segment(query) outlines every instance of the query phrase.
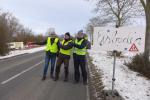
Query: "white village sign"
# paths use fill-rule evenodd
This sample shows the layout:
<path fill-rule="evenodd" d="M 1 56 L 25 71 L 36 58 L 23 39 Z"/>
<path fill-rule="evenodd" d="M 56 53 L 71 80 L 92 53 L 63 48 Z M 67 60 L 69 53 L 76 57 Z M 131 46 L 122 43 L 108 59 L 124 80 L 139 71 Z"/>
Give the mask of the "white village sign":
<path fill-rule="evenodd" d="M 98 50 L 105 51 L 111 51 L 115 50 L 120 51 L 139 52 L 143 52 L 144 50 L 145 34 L 145 28 L 143 27 L 123 27 L 119 28 L 105 27 L 95 27 L 94 30 L 94 41 L 93 45 L 95 46 L 92 46 Z"/>

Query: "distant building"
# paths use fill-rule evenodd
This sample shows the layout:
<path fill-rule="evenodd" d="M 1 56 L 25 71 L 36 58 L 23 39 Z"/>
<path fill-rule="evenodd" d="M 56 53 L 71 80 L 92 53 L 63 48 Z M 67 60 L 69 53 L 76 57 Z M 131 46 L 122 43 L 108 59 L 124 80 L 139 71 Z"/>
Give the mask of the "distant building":
<path fill-rule="evenodd" d="M 8 43 L 8 45 L 9 49 L 23 49 L 24 47 L 24 46 L 23 42 L 12 42 Z"/>

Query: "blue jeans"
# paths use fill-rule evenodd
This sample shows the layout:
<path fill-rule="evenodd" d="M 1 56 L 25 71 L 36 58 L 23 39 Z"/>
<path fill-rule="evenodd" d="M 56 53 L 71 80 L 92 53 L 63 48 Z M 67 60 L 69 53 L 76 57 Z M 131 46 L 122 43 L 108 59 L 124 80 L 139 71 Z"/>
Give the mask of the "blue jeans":
<path fill-rule="evenodd" d="M 51 56 L 48 54 L 46 54 L 45 59 L 45 64 L 43 76 L 46 76 L 49 65 L 49 62 L 51 62 L 51 67 L 50 74 L 53 75 L 55 65 L 56 57 L 57 56 Z"/>

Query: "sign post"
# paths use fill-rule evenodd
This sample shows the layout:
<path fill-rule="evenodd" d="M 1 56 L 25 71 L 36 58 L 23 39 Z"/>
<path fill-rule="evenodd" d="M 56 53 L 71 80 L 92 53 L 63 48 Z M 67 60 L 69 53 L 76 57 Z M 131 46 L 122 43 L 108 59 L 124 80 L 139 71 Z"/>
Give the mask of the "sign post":
<path fill-rule="evenodd" d="M 116 61 L 116 55 L 117 51 L 115 49 L 113 52 L 114 57 L 113 70 L 112 83 L 112 94 L 114 94 L 114 90 L 115 80 L 115 73 Z"/>

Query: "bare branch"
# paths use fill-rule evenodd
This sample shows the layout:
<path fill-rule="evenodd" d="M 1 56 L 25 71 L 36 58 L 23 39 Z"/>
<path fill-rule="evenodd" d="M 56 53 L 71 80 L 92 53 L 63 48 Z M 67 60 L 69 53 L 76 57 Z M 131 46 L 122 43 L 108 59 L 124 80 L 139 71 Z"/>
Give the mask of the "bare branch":
<path fill-rule="evenodd" d="M 145 10 L 146 8 L 146 2 L 145 4 L 144 0 L 140 0 L 144 8 Z"/>
<path fill-rule="evenodd" d="M 101 16 L 105 18 L 106 17 L 108 16 L 112 18 L 112 20 L 115 20 L 115 23 L 119 23 L 119 27 L 121 23 L 125 24 L 124 23 L 128 20 L 123 20 L 124 19 L 131 19 L 129 18 L 134 17 L 138 15 L 137 13 L 142 13 L 140 11 L 144 12 L 142 11 L 144 10 L 137 10 L 142 8 L 143 7 L 139 6 L 140 1 L 134 0 L 94 0 L 92 1 L 96 1 L 96 7 L 95 11 Z M 138 14 L 140 15 L 142 14 Z M 125 21 L 123 22 L 121 21 Z"/>
<path fill-rule="evenodd" d="M 110 8 L 114 15 L 118 16 L 118 15 L 114 10 L 109 0 L 106 0 L 108 4 L 110 7 Z"/>

